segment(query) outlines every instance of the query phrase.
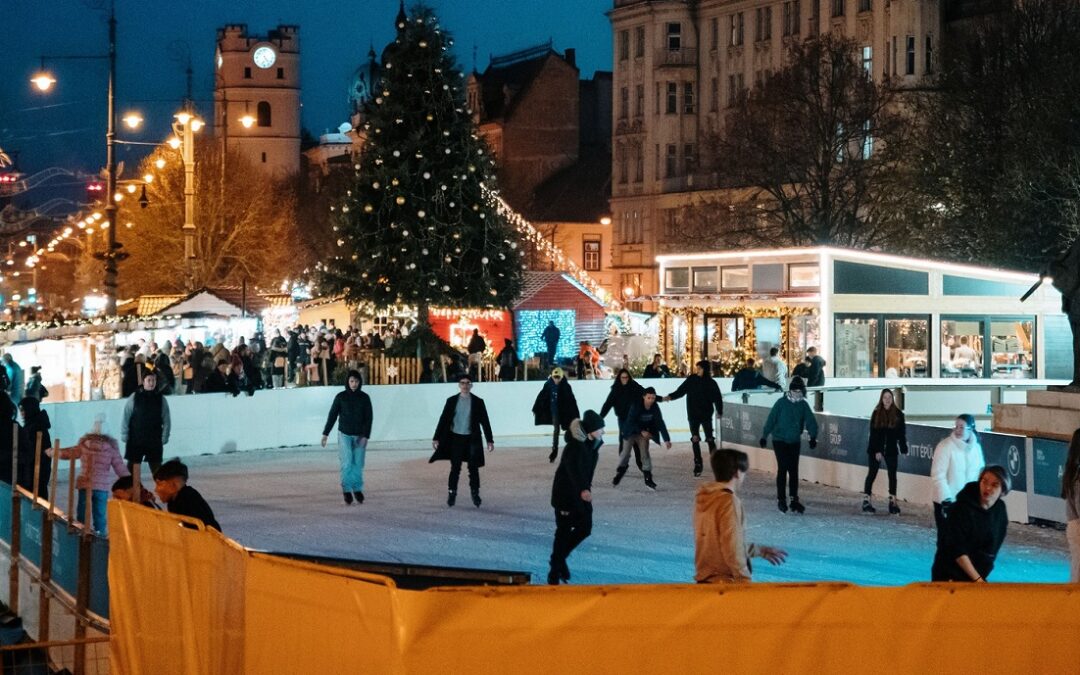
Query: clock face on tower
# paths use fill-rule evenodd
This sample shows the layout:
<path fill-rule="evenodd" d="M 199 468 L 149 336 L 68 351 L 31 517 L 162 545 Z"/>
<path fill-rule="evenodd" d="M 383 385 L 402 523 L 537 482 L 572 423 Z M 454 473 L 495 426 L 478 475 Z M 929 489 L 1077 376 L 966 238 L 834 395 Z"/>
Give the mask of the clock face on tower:
<path fill-rule="evenodd" d="M 276 60 L 276 53 L 271 47 L 265 46 L 261 46 L 254 51 L 253 58 L 255 65 L 263 69 L 271 68 Z"/>

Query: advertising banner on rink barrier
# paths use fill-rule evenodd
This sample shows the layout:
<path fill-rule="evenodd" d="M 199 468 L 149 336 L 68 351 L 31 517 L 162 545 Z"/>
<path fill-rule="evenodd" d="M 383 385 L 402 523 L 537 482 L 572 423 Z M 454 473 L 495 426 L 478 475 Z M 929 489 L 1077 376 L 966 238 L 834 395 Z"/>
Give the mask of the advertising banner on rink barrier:
<path fill-rule="evenodd" d="M 865 588 L 844 584 L 796 584 L 456 587 L 417 591 L 400 589 L 388 578 L 246 551 L 214 531 L 185 528 L 175 516 L 127 503 L 111 502 L 112 672 L 123 674 L 166 673 L 183 675 L 355 673 L 513 673 L 517 675 L 595 672 L 789 672 L 846 673 L 866 671 L 868 665 L 891 672 L 1075 672 L 1080 655 L 1080 585 L 921 584 L 892 588 Z"/>

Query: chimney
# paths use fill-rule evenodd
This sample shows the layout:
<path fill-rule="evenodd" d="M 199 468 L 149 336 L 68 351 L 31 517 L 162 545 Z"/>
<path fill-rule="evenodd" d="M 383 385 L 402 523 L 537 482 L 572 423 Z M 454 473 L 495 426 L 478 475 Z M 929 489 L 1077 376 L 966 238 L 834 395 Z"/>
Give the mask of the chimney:
<path fill-rule="evenodd" d="M 576 49 L 572 48 L 567 48 L 565 52 L 564 60 L 570 65 L 576 68 Z"/>

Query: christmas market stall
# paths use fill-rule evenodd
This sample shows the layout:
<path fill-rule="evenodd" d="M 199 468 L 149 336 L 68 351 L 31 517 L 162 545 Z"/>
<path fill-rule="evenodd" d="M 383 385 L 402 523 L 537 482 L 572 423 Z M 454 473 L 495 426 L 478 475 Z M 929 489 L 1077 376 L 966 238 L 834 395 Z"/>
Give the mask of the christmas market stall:
<path fill-rule="evenodd" d="M 1040 284 L 1038 275 L 848 249 L 821 247 L 738 251 L 658 256 L 661 284 L 659 349 L 671 367 L 686 371 L 700 357 L 713 361 L 722 375 L 729 376 L 749 358 L 764 359 L 775 346 L 791 368 L 814 346 L 827 363 L 826 375 L 844 378 L 1066 378 L 1072 373 L 1068 320 L 1061 312 L 1060 295 L 1048 282 Z M 1020 296 L 1037 284 L 1033 293 L 1023 302 Z"/>
<path fill-rule="evenodd" d="M 595 347 L 600 345 L 605 336 L 605 321 L 607 314 L 605 301 L 568 273 L 531 271 L 525 273 L 522 292 L 513 308 L 519 358 L 528 359 L 548 350 L 542 335 L 549 322 L 553 322 L 560 332 L 556 358 L 569 359 L 577 355 L 580 342 L 588 341 Z"/>

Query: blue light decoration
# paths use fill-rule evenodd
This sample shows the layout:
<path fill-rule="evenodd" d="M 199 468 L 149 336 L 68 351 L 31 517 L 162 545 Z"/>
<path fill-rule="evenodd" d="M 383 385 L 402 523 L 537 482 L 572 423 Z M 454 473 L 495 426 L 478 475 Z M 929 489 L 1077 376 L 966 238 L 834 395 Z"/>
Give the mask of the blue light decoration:
<path fill-rule="evenodd" d="M 531 358 L 538 353 L 548 351 L 542 335 L 550 320 L 561 331 L 556 353 L 556 358 L 571 358 L 577 355 L 576 324 L 576 310 L 568 309 L 560 310 L 519 310 L 515 312 L 515 323 L 517 339 L 517 349 L 519 358 L 524 359 Z"/>

